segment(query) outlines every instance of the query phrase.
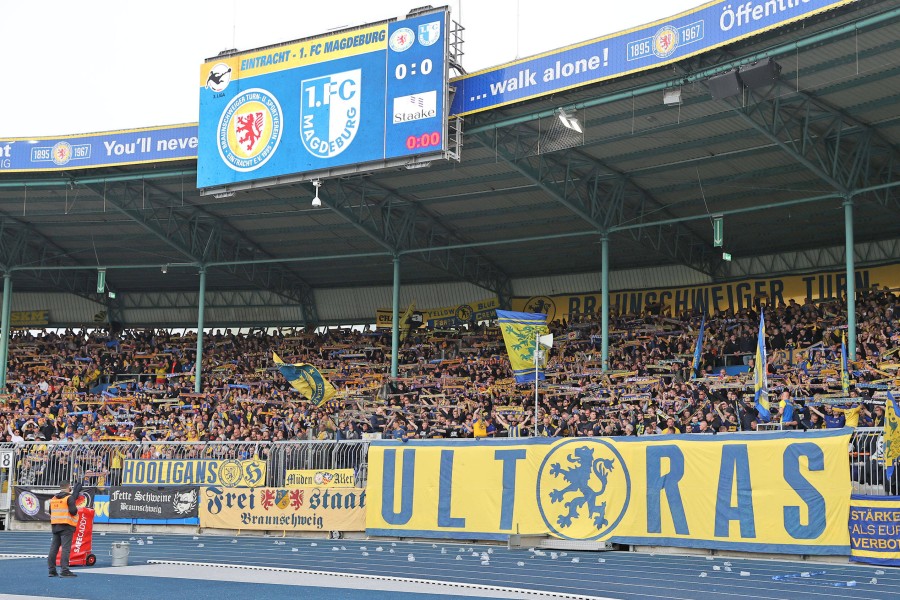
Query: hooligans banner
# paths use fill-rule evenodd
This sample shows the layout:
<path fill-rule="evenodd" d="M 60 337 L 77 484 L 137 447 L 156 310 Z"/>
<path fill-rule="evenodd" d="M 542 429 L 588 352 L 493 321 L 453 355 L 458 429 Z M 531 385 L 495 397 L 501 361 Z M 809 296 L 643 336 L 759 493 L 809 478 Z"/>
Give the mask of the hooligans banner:
<path fill-rule="evenodd" d="M 247 460 L 230 459 L 226 460 L 164 460 L 152 459 L 148 460 L 125 460 L 123 472 L 123 485 L 177 485 L 181 484 L 220 485 L 235 487 L 254 487 L 266 484 L 266 461 L 257 459 Z"/>
<path fill-rule="evenodd" d="M 791 432 L 690 436 L 653 436 L 649 438 L 544 438 L 474 441 L 373 442 L 369 451 L 369 509 L 366 522 L 368 535 L 462 539 L 506 539 L 510 534 L 553 535 L 563 539 L 612 541 L 618 543 L 799 554 L 848 554 L 849 462 L 847 451 L 850 428 L 801 433 Z"/>
<path fill-rule="evenodd" d="M 197 517 L 198 495 L 198 490 L 197 486 L 163 487 L 128 486 L 130 487 L 114 487 L 110 489 L 108 509 L 108 517 L 114 519 L 179 519 Z"/>
<path fill-rule="evenodd" d="M 856 562 L 894 566 L 900 566 L 900 496 L 881 497 L 852 495 L 850 505 L 850 541 L 851 545 L 850 560 Z"/>
<path fill-rule="evenodd" d="M 285 531 L 363 531 L 365 527 L 366 490 L 358 488 L 343 488 L 338 490 L 326 488 L 271 488 L 239 489 L 210 486 L 201 489 L 199 516 L 201 527 L 225 529 L 247 529 Z"/>

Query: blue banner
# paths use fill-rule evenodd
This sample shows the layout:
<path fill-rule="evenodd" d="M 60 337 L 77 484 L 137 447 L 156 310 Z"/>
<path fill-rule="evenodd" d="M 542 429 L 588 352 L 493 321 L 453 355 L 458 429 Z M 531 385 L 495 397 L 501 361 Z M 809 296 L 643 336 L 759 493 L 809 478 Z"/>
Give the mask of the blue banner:
<path fill-rule="evenodd" d="M 446 147 L 445 99 L 447 92 L 447 11 L 436 11 L 408 19 L 375 24 L 239 54 L 213 58 L 200 67 L 200 140 L 197 187 L 208 188 L 302 173 L 328 172 L 336 168 L 369 164 L 372 169 L 391 159 L 440 152 Z"/>
<path fill-rule="evenodd" d="M 881 565 L 900 566 L 900 496 L 867 496 L 851 495 L 849 527 L 850 533 L 851 561 Z"/>
<path fill-rule="evenodd" d="M 161 162 L 196 158 L 198 145 L 197 124 L 180 125 L 48 138 L 32 138 L 0 139 L 0 172 L 54 171 Z"/>
<path fill-rule="evenodd" d="M 467 75 L 453 80 L 456 92 L 450 111 L 450 115 L 465 115 L 657 67 L 677 61 L 851 2 L 856 0 L 760 0 L 741 2 L 718 0 L 667 19 Z"/>

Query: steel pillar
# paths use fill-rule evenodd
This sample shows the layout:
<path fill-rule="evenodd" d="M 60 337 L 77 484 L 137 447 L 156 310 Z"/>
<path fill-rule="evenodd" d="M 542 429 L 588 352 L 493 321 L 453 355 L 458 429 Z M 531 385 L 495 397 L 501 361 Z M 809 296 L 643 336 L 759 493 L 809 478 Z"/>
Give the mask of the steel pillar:
<path fill-rule="evenodd" d="M 393 260 L 393 284 L 392 307 L 392 334 L 391 357 L 391 377 L 396 378 L 398 374 L 399 336 L 399 304 L 400 282 L 400 256 L 395 256 Z"/>
<path fill-rule="evenodd" d="M 7 378 L 8 353 L 10 334 L 12 281 L 10 271 L 5 271 L 3 278 L 3 289 L 2 310 L 2 315 L 0 315 L 0 348 L 0 393 L 5 393 Z"/>
<path fill-rule="evenodd" d="M 846 195 L 843 203 L 844 211 L 845 233 L 846 292 L 847 312 L 847 320 L 848 330 L 847 334 L 848 354 L 848 361 L 855 360 L 857 336 L 856 329 L 856 316 L 855 312 L 856 306 L 854 240 L 854 227 L 853 200 L 852 196 Z"/>
<path fill-rule="evenodd" d="M 609 301 L 609 236 L 604 234 L 601 238 L 601 357 L 602 371 L 606 372 L 609 367 L 608 361 L 609 347 L 609 314 L 610 310 Z"/>
<path fill-rule="evenodd" d="M 201 267 L 200 272 L 200 277 L 198 307 L 197 338 L 197 342 L 195 366 L 195 381 L 194 390 L 197 394 L 201 393 L 202 383 L 203 336 L 205 309 L 206 275 L 206 267 Z"/>

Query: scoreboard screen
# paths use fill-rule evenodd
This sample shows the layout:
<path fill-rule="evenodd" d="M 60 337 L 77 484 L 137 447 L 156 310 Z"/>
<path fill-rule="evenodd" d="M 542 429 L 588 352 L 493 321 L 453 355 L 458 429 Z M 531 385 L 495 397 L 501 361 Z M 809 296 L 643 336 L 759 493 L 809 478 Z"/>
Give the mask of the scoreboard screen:
<path fill-rule="evenodd" d="M 198 165 L 197 185 L 205 194 L 365 171 L 417 162 L 442 156 L 447 144 L 446 116 L 448 69 L 447 10 L 441 9 L 402 20 L 373 24 L 261 49 L 216 57 L 201 66 Z"/>

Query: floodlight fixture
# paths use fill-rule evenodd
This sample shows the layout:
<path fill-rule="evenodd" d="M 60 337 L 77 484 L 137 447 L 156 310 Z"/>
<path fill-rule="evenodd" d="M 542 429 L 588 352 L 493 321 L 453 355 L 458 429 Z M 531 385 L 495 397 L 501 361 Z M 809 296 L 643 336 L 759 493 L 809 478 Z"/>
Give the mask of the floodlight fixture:
<path fill-rule="evenodd" d="M 557 114 L 563 126 L 578 133 L 583 133 L 583 130 L 576 116 L 563 108 L 558 108 Z"/>
<path fill-rule="evenodd" d="M 682 91 L 680 87 L 678 88 L 674 88 L 668 89 L 664 91 L 663 100 L 664 105 L 670 106 L 671 105 L 678 105 L 682 104 Z"/>

